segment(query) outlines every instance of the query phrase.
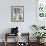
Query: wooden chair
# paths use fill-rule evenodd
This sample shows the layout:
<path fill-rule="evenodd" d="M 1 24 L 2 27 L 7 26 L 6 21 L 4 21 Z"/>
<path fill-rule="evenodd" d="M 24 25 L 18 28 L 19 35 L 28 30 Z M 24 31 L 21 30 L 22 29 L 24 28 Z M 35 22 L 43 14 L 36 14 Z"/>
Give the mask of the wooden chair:
<path fill-rule="evenodd" d="M 27 41 L 25 42 L 26 46 L 30 46 L 29 37 L 29 33 L 21 33 L 22 38 L 23 37 L 26 36 Z"/>
<path fill-rule="evenodd" d="M 17 41 L 16 42 L 17 44 L 14 46 L 18 46 L 18 32 L 17 34 L 13 34 L 7 33 L 5 35 L 5 46 L 9 45 L 8 44 L 7 40 L 8 36 L 7 38 L 8 35 L 9 37 L 12 36 L 17 36 Z M 15 39 L 16 39 L 16 38 L 15 37 Z"/>

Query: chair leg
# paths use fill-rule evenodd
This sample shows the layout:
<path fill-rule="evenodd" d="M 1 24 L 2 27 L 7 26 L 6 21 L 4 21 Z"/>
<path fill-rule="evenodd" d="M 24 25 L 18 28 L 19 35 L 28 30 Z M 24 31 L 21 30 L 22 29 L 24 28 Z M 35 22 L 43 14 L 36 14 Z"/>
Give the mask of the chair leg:
<path fill-rule="evenodd" d="M 7 42 L 5 40 L 5 46 L 7 46 Z"/>
<path fill-rule="evenodd" d="M 5 40 L 4 43 L 5 41 L 5 46 L 7 46 L 7 34 L 5 34 Z"/>

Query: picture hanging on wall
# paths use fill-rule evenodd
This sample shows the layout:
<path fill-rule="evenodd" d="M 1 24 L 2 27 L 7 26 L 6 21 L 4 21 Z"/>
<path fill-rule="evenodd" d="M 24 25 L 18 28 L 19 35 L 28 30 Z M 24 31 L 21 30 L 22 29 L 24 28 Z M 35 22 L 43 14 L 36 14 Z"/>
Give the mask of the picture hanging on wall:
<path fill-rule="evenodd" d="M 24 20 L 24 6 L 11 6 L 11 21 L 14 22 L 23 22 Z"/>
<path fill-rule="evenodd" d="M 37 14 L 39 17 L 40 18 L 46 18 L 46 0 L 38 0 L 37 3 Z"/>
<path fill-rule="evenodd" d="M 46 24 L 46 0 L 37 0 L 36 3 L 37 3 L 36 6 L 36 23 L 37 25 L 41 25 L 45 26 Z"/>

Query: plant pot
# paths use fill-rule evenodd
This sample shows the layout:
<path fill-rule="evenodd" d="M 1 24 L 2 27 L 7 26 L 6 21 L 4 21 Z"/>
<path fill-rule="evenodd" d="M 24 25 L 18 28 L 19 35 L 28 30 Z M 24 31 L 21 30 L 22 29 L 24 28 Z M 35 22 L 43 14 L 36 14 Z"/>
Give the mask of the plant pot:
<path fill-rule="evenodd" d="M 40 44 L 43 43 L 45 39 L 39 39 L 36 41 Z"/>
<path fill-rule="evenodd" d="M 40 43 L 44 43 L 44 40 L 46 39 L 40 39 Z"/>
<path fill-rule="evenodd" d="M 37 43 L 40 43 L 40 39 L 37 39 Z"/>

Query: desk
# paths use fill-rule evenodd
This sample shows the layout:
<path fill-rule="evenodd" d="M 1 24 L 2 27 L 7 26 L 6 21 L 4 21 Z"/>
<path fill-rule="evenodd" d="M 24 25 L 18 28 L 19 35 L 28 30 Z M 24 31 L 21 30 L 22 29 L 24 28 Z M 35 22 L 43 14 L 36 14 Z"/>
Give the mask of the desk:
<path fill-rule="evenodd" d="M 15 43 L 16 45 L 14 46 L 19 46 L 20 44 L 20 46 L 24 44 L 27 46 L 30 46 L 29 37 L 29 33 L 21 33 L 21 36 L 24 36 L 22 37 L 26 36 L 27 42 L 23 42 L 19 43 L 18 40 L 18 34 L 19 33 L 15 34 L 6 33 L 5 36 L 5 46 L 7 46 L 8 42 L 7 41 L 8 36 L 7 38 L 8 35 L 10 39 L 10 36 L 17 36 L 17 42 Z"/>
<path fill-rule="evenodd" d="M 18 33 L 13 34 L 7 33 L 5 35 L 5 46 L 7 46 L 7 38 L 9 38 L 6 36 L 10 36 L 9 37 L 12 36 L 17 36 L 17 43 L 16 41 L 17 44 L 14 46 L 18 46 L 18 37 Z"/>

